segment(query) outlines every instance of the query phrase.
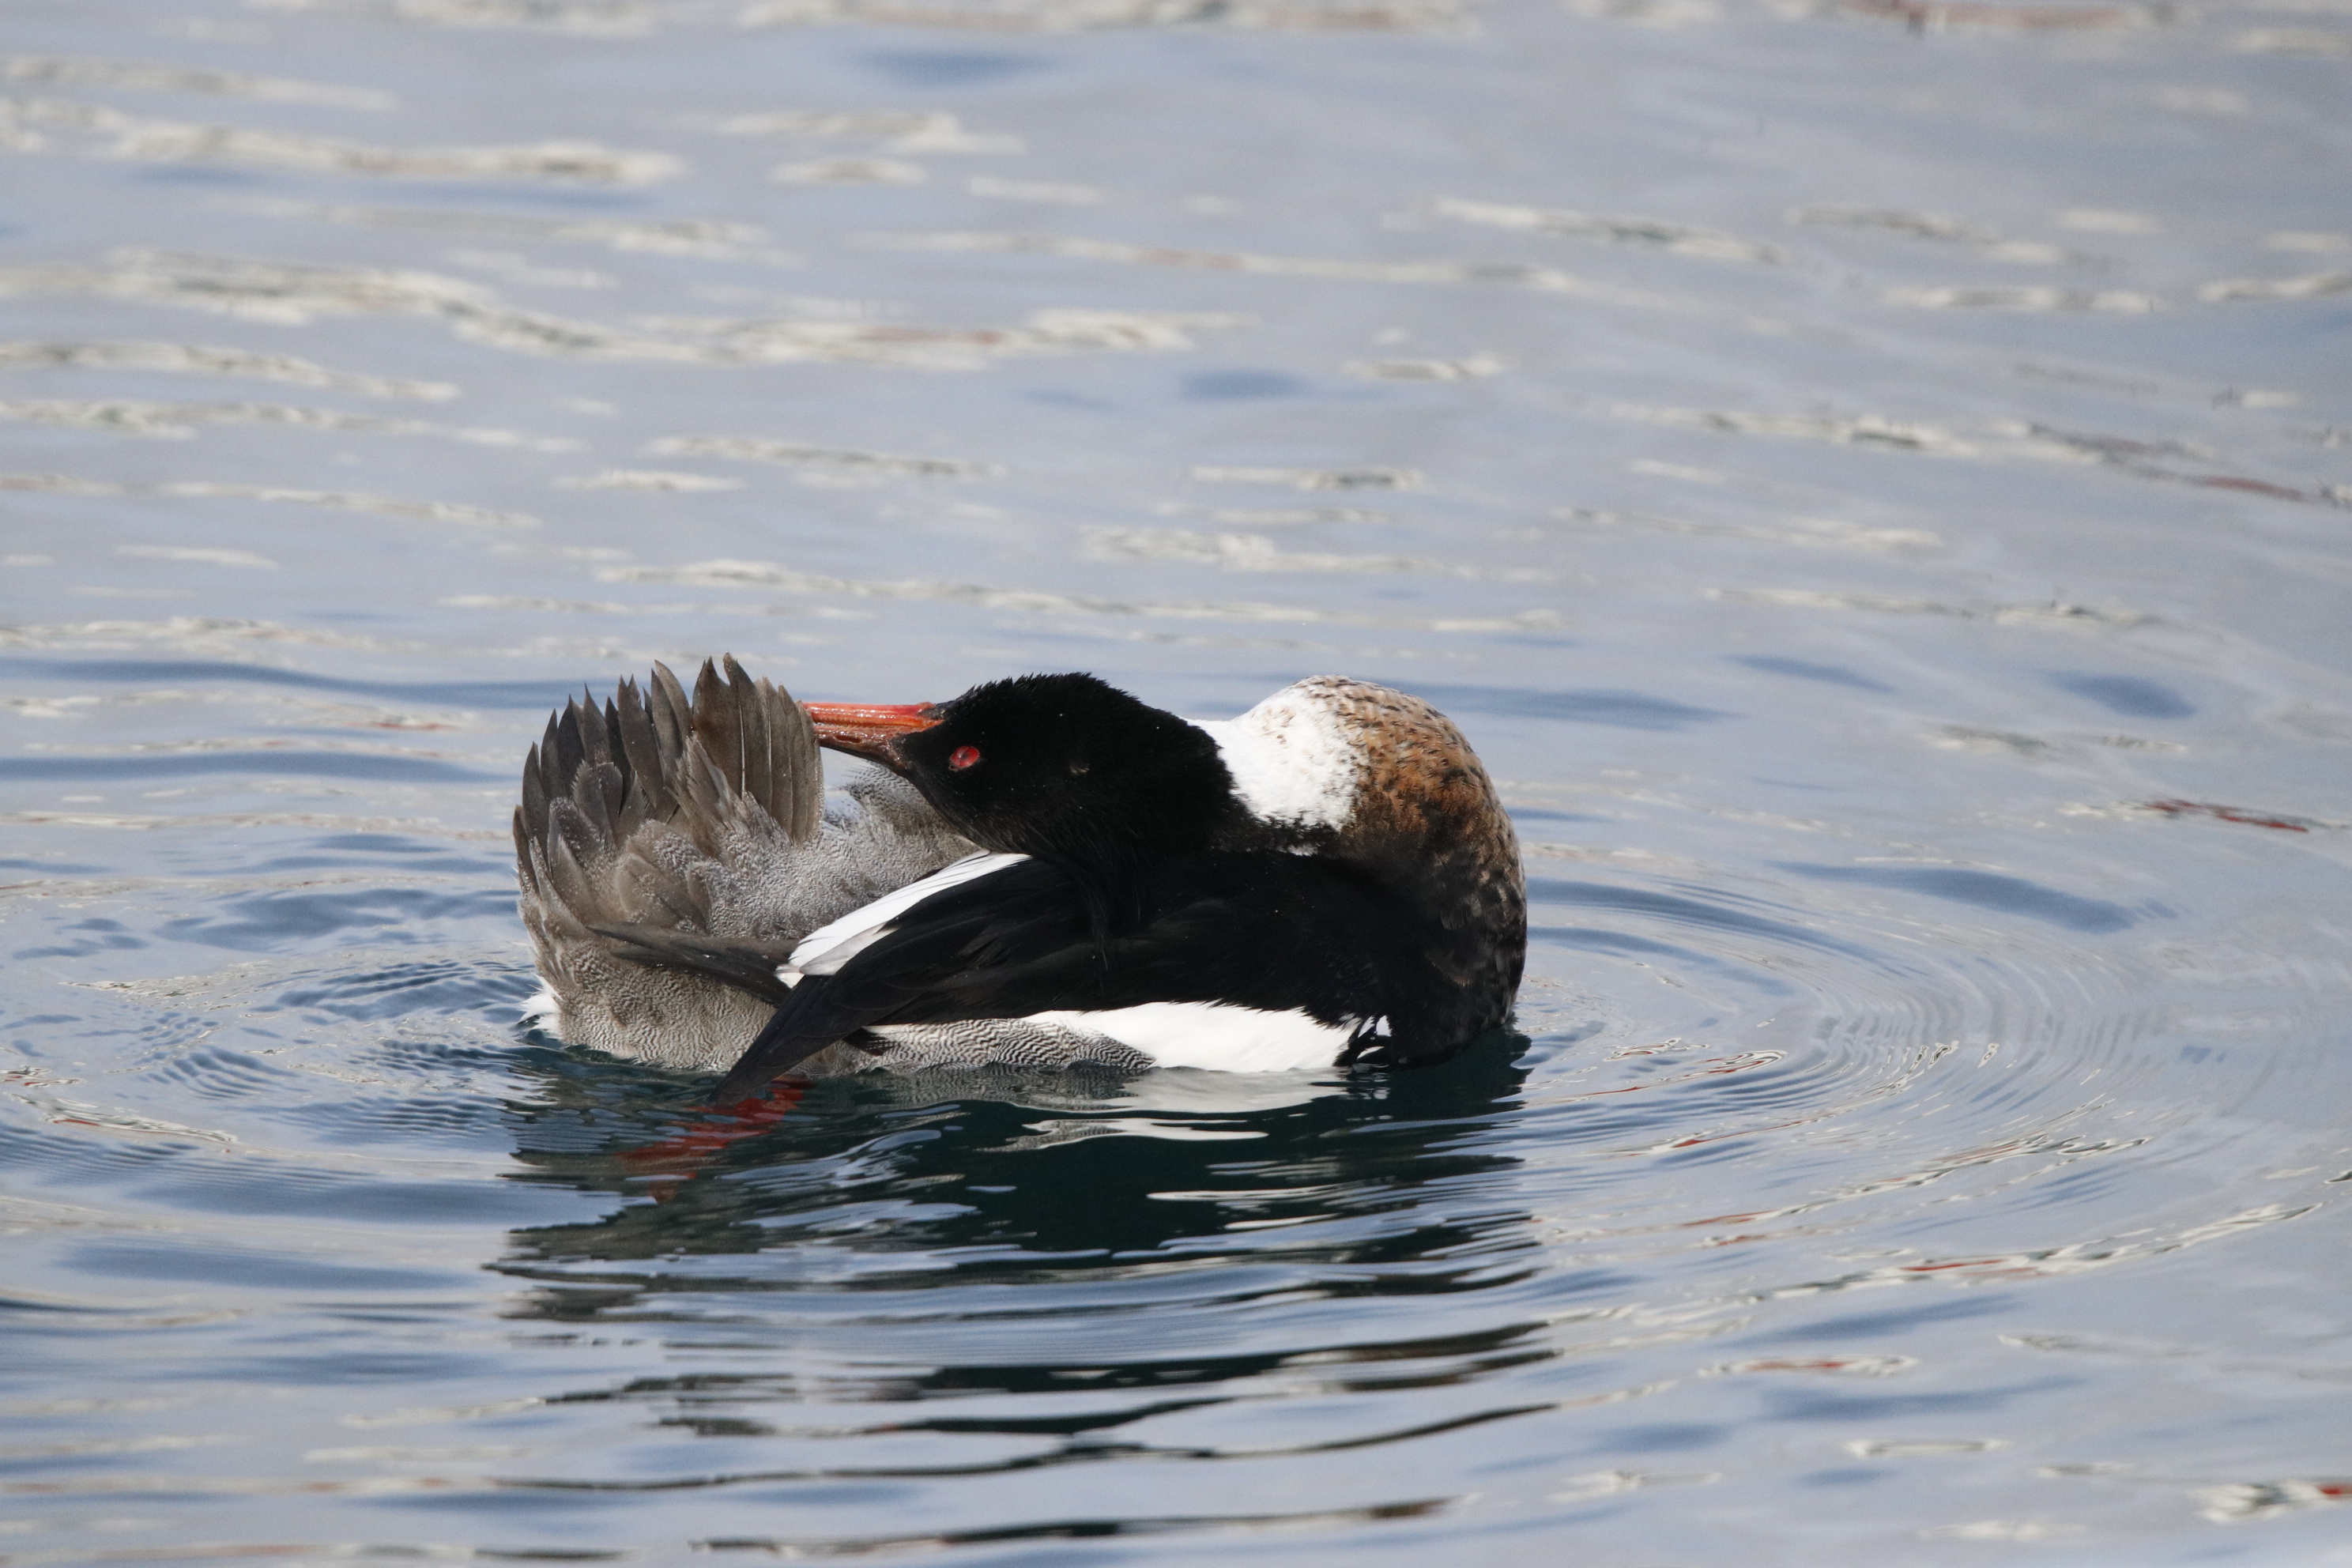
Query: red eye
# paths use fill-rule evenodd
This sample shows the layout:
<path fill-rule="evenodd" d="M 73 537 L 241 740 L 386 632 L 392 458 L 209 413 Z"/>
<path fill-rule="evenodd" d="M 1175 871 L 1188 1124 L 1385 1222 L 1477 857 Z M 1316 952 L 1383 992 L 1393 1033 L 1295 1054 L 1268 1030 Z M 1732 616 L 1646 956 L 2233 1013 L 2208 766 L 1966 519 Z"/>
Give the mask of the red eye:
<path fill-rule="evenodd" d="M 956 748 L 948 757 L 948 766 L 953 771 L 961 771 L 977 764 L 982 758 L 978 748 L 968 743 Z"/>

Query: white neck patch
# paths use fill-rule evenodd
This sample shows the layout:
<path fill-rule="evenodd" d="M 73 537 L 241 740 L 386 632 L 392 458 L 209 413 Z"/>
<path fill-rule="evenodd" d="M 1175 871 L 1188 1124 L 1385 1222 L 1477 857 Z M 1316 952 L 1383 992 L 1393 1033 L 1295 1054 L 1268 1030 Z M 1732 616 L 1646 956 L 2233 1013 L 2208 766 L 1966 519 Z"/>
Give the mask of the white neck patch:
<path fill-rule="evenodd" d="M 1243 805 L 1261 822 L 1306 828 L 1339 828 L 1348 820 L 1359 785 L 1363 759 L 1354 741 L 1318 692 L 1295 686 L 1280 690 L 1234 721 L 1192 721 L 1213 738 Z"/>

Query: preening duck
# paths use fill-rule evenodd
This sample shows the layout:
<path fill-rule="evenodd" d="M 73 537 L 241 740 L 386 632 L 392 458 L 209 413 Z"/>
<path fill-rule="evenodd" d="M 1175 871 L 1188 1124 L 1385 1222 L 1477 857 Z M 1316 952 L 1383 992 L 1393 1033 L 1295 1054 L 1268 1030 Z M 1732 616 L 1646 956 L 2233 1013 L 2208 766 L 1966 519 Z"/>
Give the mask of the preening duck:
<path fill-rule="evenodd" d="M 515 826 L 522 910 L 544 984 L 532 1015 L 564 1040 L 675 1067 L 724 1072 L 718 1104 L 760 1093 L 777 1074 L 996 1064 L 1272 1070 L 1435 1062 L 1508 1018 L 1525 957 L 1525 888 L 1515 836 L 1483 768 L 1455 726 L 1421 700 L 1337 676 L 1300 680 L 1230 721 L 1192 721 L 1153 708 L 1087 674 L 1034 675 L 983 684 L 944 704 L 802 703 L 728 659 L 703 668 L 691 699 L 667 668 L 554 716 L 526 764 Z M 820 745 L 871 763 L 825 799 Z"/>

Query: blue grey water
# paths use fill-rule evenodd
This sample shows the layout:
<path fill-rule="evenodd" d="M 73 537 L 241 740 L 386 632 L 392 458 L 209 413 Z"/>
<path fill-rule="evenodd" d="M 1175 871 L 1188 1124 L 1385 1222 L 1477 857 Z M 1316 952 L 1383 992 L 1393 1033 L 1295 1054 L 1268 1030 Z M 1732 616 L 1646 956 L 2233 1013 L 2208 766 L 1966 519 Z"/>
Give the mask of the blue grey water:
<path fill-rule="evenodd" d="M 955 1563 L 2352 1564 L 2352 8 L 2333 0 L 16 0 L 0 21 L 0 1563 L 940 1555 Z M 806 698 L 920 701 L 1023 669 L 1084 668 L 1203 718 L 1325 670 L 1422 691 L 1467 729 L 1517 812 L 1535 904 L 1522 1035 L 1423 1073 L 831 1081 L 761 1137 L 678 1153 L 706 1087 L 531 1036 L 506 824 L 521 753 L 563 693 L 727 651 Z"/>

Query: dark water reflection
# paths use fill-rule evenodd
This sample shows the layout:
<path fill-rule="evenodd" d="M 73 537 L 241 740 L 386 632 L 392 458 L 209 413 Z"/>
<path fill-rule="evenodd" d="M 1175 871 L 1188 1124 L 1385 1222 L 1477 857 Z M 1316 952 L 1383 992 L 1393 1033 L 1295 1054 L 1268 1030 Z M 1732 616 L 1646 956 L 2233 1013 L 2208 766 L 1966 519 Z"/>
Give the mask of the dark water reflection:
<path fill-rule="evenodd" d="M 1491 1142 L 1524 1079 L 1517 1037 L 1494 1037 L 1438 1070 L 1297 1085 L 1298 1102 L 1264 1109 L 1122 1117 L 1099 1108 L 1127 1087 L 1112 1075 L 943 1075 L 822 1083 L 774 1132 L 732 1144 L 684 1179 L 635 1165 L 628 1157 L 692 1116 L 693 1100 L 648 1099 L 642 1075 L 562 1056 L 531 1060 L 525 1075 L 544 1084 L 545 1104 L 513 1112 L 524 1178 L 637 1199 L 595 1225 L 520 1233 L 509 1270 L 533 1278 L 532 1266 L 776 1251 L 806 1244 L 865 1254 L 987 1255 L 929 1273 L 891 1273 L 891 1289 L 950 1285 L 965 1277 L 1013 1280 L 1035 1268 L 1063 1285 L 1097 1268 L 1118 1274 L 1160 1254 L 1250 1259 L 1249 1233 L 1318 1222 L 1312 1241 L 1271 1237 L 1263 1250 L 1288 1268 L 1397 1266 L 1318 1288 L 1337 1295 L 1457 1289 L 1480 1270 L 1452 1260 L 1428 1272 L 1407 1268 L 1431 1254 L 1510 1247 L 1507 1219 L 1471 1235 L 1449 1225 L 1394 1231 L 1380 1216 L 1412 1215 L 1427 1186 L 1475 1192 L 1517 1163 Z M 847 1212 L 872 1215 L 832 1235 Z M 1243 1218 L 1250 1231 L 1227 1233 L 1228 1217 Z"/>
<path fill-rule="evenodd" d="M 1539 1315 L 1475 1312 L 1434 1333 L 1420 1303 L 1528 1286 L 1542 1270 L 1534 1216 L 1517 1205 L 1507 1126 L 1526 1079 L 1522 1037 L 1496 1035 L 1438 1070 L 1257 1088 L 1266 1105 L 1237 1104 L 1213 1074 L 1192 1075 L 1190 1110 L 1182 1084 L 1004 1073 L 818 1084 L 786 1122 L 691 1170 L 647 1173 L 635 1155 L 696 1111 L 694 1090 L 565 1052 L 532 1052 L 521 1076 L 537 1092 L 506 1110 L 525 1180 L 622 1203 L 595 1220 L 518 1229 L 499 1271 L 532 1287 L 501 1316 L 561 1331 L 656 1335 L 723 1354 L 736 1370 L 695 1370 L 564 1396 L 625 1404 L 656 1426 L 717 1444 L 691 1472 L 650 1479 L 509 1476 L 503 1487 L 610 1491 L 981 1479 L 1077 1464 L 1305 1460 L 1459 1432 L 1551 1409 L 1505 1380 L 1556 1358 Z M 1307 1519 L 1405 1520 L 1444 1507 L 1444 1491 L 1349 1510 L 1045 1519 L 942 1533 L 951 1542 L 1126 1535 Z M 831 1407 L 823 1444 L 797 1467 L 728 1463 L 743 1444 L 807 1433 L 813 1403 Z M 1288 1436 L 1251 1417 L 1255 1405 L 1305 1394 L 1330 1405 L 1330 1415 Z M 824 1375 L 797 1363 L 813 1333 L 856 1364 Z M 1554 1287 L 1602 1291 L 1622 1281 L 1605 1270 Z M 1230 1405 L 1243 1420 L 1233 1430 L 1201 1424 Z M 1255 1326 L 1203 1335 L 1187 1318 Z M 1423 1402 L 1447 1389 L 1463 1391 L 1440 1415 Z M 1164 1435 L 1181 1417 L 1203 1435 Z"/>

